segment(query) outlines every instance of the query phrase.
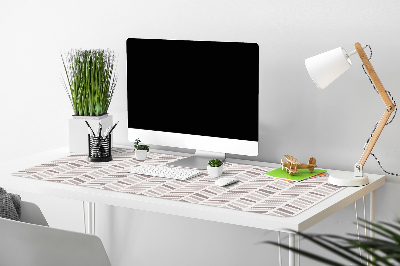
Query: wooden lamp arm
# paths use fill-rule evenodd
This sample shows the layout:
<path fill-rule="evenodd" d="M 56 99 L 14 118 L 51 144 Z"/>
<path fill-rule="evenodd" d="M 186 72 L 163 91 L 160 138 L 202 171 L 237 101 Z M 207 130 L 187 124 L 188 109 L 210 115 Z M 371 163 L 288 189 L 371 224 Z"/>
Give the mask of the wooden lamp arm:
<path fill-rule="evenodd" d="M 368 72 L 368 73 L 372 80 L 381 97 L 385 104 L 388 110 L 393 111 L 394 109 L 394 105 L 383 86 L 371 63 L 368 58 L 361 46 L 360 43 L 356 43 L 355 46 L 357 52 L 364 65 Z"/>
<path fill-rule="evenodd" d="M 355 46 L 356 50 L 366 69 L 381 97 L 386 106 L 386 110 L 381 119 L 366 147 L 359 161 L 355 167 L 355 175 L 357 176 L 362 175 L 362 169 L 375 144 L 379 137 L 391 114 L 394 110 L 394 105 L 386 91 L 383 86 L 380 80 L 368 58 L 360 44 L 361 43 L 356 43 Z"/>
<path fill-rule="evenodd" d="M 391 112 L 387 111 L 385 111 L 380 121 L 366 147 L 358 163 L 358 165 L 364 166 L 365 163 L 381 133 L 389 118 L 391 114 Z"/>

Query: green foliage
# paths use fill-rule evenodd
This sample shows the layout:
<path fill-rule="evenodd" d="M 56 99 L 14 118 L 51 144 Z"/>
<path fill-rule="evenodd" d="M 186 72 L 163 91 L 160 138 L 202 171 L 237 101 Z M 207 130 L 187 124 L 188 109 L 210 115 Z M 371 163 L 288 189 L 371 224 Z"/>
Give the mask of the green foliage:
<path fill-rule="evenodd" d="M 222 161 L 221 161 L 218 159 L 214 159 L 212 160 L 211 160 L 208 162 L 208 166 L 209 165 L 212 167 L 218 167 L 222 165 L 223 164 Z"/>
<path fill-rule="evenodd" d="M 68 83 L 66 84 L 62 78 L 62 82 L 72 105 L 75 115 L 82 116 L 99 116 L 107 113 L 115 88 L 118 77 L 115 70 L 115 55 L 113 51 L 109 50 L 85 50 L 73 49 L 61 56 L 65 71 Z"/>
<path fill-rule="evenodd" d="M 291 231 L 302 237 L 328 250 L 352 263 L 351 265 L 366 265 L 366 262 L 373 266 L 382 265 L 399 265 L 400 261 L 400 220 L 396 219 L 397 225 L 383 222 L 377 223 L 370 222 L 362 219 L 358 219 L 373 227 L 367 230 L 374 232 L 378 238 L 374 238 L 367 236 L 360 235 L 360 240 L 358 240 L 357 234 L 347 234 L 351 237 L 344 237 L 326 234 L 324 235 L 308 234 Z M 282 244 L 278 244 L 271 241 L 265 241 L 262 243 L 266 243 L 280 246 L 310 258 L 317 261 L 322 262 L 326 265 L 343 265 L 330 259 L 302 250 Z M 360 257 L 360 253 L 359 249 L 363 250 L 364 256 Z M 369 255 L 368 260 L 365 256 L 366 252 Z M 361 225 L 364 229 L 367 226 Z"/>
<path fill-rule="evenodd" d="M 149 146 L 147 145 L 139 145 L 140 141 L 140 140 L 141 139 L 137 138 L 134 143 L 134 145 L 135 149 L 140 150 L 145 150 L 149 151 Z"/>

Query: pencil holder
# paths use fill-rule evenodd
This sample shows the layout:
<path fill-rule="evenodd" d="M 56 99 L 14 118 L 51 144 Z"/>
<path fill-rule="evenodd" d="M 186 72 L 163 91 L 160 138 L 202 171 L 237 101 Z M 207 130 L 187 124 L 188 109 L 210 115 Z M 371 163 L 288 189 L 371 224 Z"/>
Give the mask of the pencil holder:
<path fill-rule="evenodd" d="M 112 160 L 111 151 L 111 134 L 110 134 L 105 138 L 99 137 L 95 137 L 88 134 L 88 146 L 89 148 L 88 161 L 93 162 L 107 162 Z"/>

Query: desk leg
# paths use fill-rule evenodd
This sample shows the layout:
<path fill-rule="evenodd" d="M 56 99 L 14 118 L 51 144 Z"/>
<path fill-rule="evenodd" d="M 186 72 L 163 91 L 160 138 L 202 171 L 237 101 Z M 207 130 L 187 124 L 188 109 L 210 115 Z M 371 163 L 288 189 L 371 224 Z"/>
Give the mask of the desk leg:
<path fill-rule="evenodd" d="M 298 266 L 300 266 L 300 253 L 297 253 L 297 260 Z M 300 235 L 297 235 L 298 243 L 298 247 L 297 247 L 299 251 L 300 249 Z"/>
<path fill-rule="evenodd" d="M 85 233 L 90 234 L 95 234 L 95 203 L 93 202 L 83 202 L 84 218 Z"/>
<path fill-rule="evenodd" d="M 370 222 L 375 222 L 375 190 L 371 192 L 370 193 Z M 375 232 L 371 231 L 371 237 L 375 238 Z M 371 226 L 371 229 L 373 229 L 373 226 Z"/>
<path fill-rule="evenodd" d="M 294 252 L 290 250 L 289 251 L 289 266 L 295 266 L 295 252 Z M 293 247 L 294 249 L 295 245 L 295 234 L 293 233 L 289 233 L 289 247 Z"/>

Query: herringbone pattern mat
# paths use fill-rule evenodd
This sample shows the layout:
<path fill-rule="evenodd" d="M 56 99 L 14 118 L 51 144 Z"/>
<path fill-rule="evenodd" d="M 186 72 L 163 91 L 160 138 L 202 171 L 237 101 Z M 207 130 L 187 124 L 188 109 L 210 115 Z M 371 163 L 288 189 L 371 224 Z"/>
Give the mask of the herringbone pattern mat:
<path fill-rule="evenodd" d="M 128 193 L 218 207 L 278 216 L 294 216 L 307 209 L 343 188 L 327 183 L 328 175 L 320 176 L 297 183 L 291 183 L 267 177 L 264 173 L 273 169 L 272 168 L 224 162 L 224 168 L 223 177 L 235 177 L 241 181 L 226 187 L 220 187 L 214 184 L 215 178 L 209 177 L 205 169 L 202 175 L 186 181 L 146 176 L 127 172 L 129 168 L 142 164 L 162 165 L 183 158 L 178 156 L 153 153 L 149 153 L 145 162 L 137 161 L 132 149 L 112 148 L 113 161 L 98 163 L 88 162 L 86 154 L 73 154 L 69 156 L 14 173 L 13 175 L 18 176 L 68 184 Z"/>

